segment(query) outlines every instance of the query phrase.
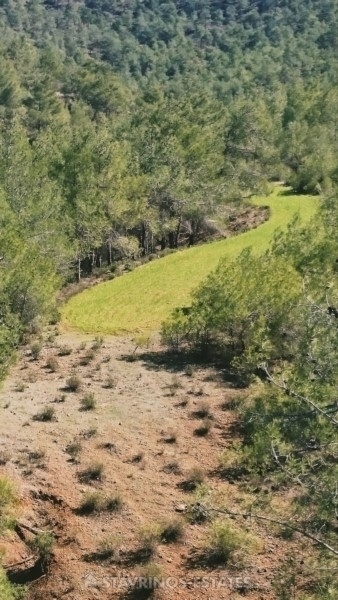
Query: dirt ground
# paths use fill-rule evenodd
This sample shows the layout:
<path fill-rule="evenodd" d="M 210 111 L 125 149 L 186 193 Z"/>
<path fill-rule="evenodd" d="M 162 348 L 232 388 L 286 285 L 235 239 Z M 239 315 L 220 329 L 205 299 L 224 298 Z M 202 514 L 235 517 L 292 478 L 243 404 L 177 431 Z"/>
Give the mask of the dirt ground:
<path fill-rule="evenodd" d="M 0 470 L 14 481 L 19 497 L 18 516 L 22 526 L 0 543 L 1 548 L 6 552 L 4 561 L 7 566 L 23 561 L 31 556 L 26 537 L 39 530 L 52 531 L 56 539 L 47 573 L 34 574 L 34 558 L 12 569 L 15 581 L 29 582 L 28 600 L 81 600 L 146 597 L 141 590 L 131 591 L 131 577 L 140 575 L 147 562 L 140 550 L 140 531 L 169 519 L 183 519 L 183 538 L 173 543 L 159 543 L 151 559 L 160 569 L 155 576 L 160 575 L 164 588 L 156 591 L 156 597 L 168 599 L 247 598 L 251 600 L 266 600 L 278 597 L 274 585 L 282 562 L 292 551 L 298 561 L 302 560 L 300 540 L 285 540 L 274 531 L 253 522 L 240 523 L 260 540 L 254 551 L 242 565 L 214 566 L 204 559 L 211 523 L 189 524 L 185 514 L 189 506 L 204 493 L 203 503 L 246 509 L 252 505 L 261 507 L 268 489 L 249 489 L 220 471 L 220 458 L 238 436 L 233 401 L 243 393 L 222 380 L 212 369 L 187 369 L 185 364 L 171 365 L 157 359 L 159 348 L 155 340 L 149 349 L 136 349 L 131 339 L 107 338 L 92 351 L 93 338 L 69 333 L 54 336 L 52 330 L 45 337 L 41 354 L 34 361 L 28 347 L 22 349 L 20 358 L 0 392 L 0 453 L 6 457 Z M 112 498 L 119 495 L 121 509 L 83 515 L 79 509 L 85 495 L 94 490 Z M 207 404 L 211 414 L 208 435 L 195 435 L 203 420 L 198 413 L 202 403 Z M 198 497 L 187 482 L 191 479 L 191 470 L 197 468 L 204 478 Z M 102 473 L 101 480 L 87 480 L 83 472 L 94 463 L 99 463 Z M 81 398 L 92 392 L 97 405 L 91 410 L 81 410 Z M 98 550 L 107 539 L 116 545 L 114 556 L 99 555 Z M 80 379 L 81 388 L 74 393 L 67 388 L 67 380 L 74 372 Z M 41 421 L 39 415 L 47 405 L 56 410 L 51 421 Z M 78 453 L 74 460 L 66 449 L 75 442 Z M 51 356 L 56 358 L 54 373 L 47 364 Z"/>

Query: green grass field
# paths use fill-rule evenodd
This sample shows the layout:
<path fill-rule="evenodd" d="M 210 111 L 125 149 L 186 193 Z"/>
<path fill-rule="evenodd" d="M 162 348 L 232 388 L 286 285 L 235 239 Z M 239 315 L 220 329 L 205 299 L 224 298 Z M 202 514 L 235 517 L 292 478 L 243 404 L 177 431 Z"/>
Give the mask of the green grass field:
<path fill-rule="evenodd" d="M 108 282 L 102 283 L 71 298 L 62 308 L 62 322 L 66 328 L 94 334 L 149 333 L 159 330 L 162 322 L 167 318 L 175 307 L 187 305 L 192 291 L 205 279 L 209 272 L 217 266 L 219 259 L 225 256 L 233 257 L 237 255 L 246 247 L 251 246 L 258 252 L 265 251 L 276 229 L 285 228 L 296 213 L 300 214 L 303 222 L 309 221 L 315 213 L 318 203 L 318 198 L 306 196 L 287 195 L 283 189 L 276 187 L 270 196 L 254 200 L 256 205 L 270 205 L 271 215 L 269 220 L 259 227 L 232 238 L 190 248 L 146 264 L 129 273 Z"/>

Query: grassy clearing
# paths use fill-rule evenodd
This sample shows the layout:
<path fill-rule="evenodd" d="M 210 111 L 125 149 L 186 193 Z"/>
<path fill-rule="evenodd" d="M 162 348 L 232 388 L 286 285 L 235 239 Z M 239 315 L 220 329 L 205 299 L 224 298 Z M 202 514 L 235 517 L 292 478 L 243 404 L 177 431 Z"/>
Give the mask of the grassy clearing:
<path fill-rule="evenodd" d="M 289 195 L 283 189 L 276 187 L 270 196 L 254 200 L 257 205 L 269 205 L 271 212 L 270 220 L 257 228 L 232 238 L 183 250 L 140 267 L 125 275 L 87 290 L 69 300 L 62 310 L 63 323 L 66 327 L 89 333 L 106 334 L 153 332 L 159 330 L 161 324 L 170 314 L 175 307 L 189 304 L 190 294 L 206 277 L 210 271 L 216 267 L 220 259 L 225 256 L 233 257 L 239 254 L 245 247 L 252 246 L 258 253 L 266 249 L 276 229 L 285 228 L 296 214 L 300 212 L 303 222 L 309 221 L 314 214 L 318 204 L 318 199 L 314 197 Z"/>

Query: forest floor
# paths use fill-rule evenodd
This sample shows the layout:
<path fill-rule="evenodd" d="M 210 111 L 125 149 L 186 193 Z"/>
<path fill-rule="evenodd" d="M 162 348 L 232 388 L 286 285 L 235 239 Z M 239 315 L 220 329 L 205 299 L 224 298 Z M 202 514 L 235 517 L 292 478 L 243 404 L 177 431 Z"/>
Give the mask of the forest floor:
<path fill-rule="evenodd" d="M 246 510 L 253 507 L 263 513 L 273 492 L 273 506 L 287 505 L 288 499 L 283 489 L 273 491 L 268 479 L 260 489 L 245 480 L 238 481 L 220 468 L 220 458 L 239 437 L 235 405 L 245 391 L 239 389 L 214 369 L 170 361 L 155 339 L 146 351 L 137 350 L 129 338 L 105 338 L 102 344 L 93 342 L 93 337 L 50 329 L 45 334 L 41 354 L 34 360 L 28 347 L 22 348 L 19 359 L 1 390 L 0 455 L 3 459 L 0 474 L 5 473 L 13 480 L 19 496 L 18 514 L 21 536 L 13 533 L 0 541 L 6 566 L 28 559 L 32 554 L 26 542 L 31 530 L 49 530 L 56 538 L 48 571 L 28 585 L 28 600 L 82 600 L 147 597 L 139 590 L 131 590 L 127 577 L 140 576 L 142 565 L 148 575 L 160 573 L 165 587 L 156 591 L 156 597 L 166 599 L 246 598 L 256 600 L 280 598 L 274 586 L 281 576 L 281 566 L 292 554 L 297 564 L 303 563 L 308 553 L 297 534 L 289 540 L 276 528 L 243 520 L 239 525 L 257 538 L 254 551 L 231 564 L 217 566 L 206 559 L 211 523 L 191 524 L 185 519 L 188 508 L 198 498 L 211 505 L 225 505 L 235 510 Z M 183 538 L 173 543 L 160 543 L 154 546 L 152 559 L 145 555 L 145 530 L 172 519 L 181 519 L 183 523 Z M 85 495 L 94 491 L 112 497 L 118 496 L 122 502 L 120 510 L 83 514 L 78 510 Z M 24 582 L 31 579 L 33 560 L 11 569 L 12 580 Z M 210 412 L 211 430 L 204 436 L 195 435 L 202 422 L 198 412 L 201 408 Z M 101 480 L 86 480 L 84 471 L 98 462 L 103 468 Z M 81 400 L 88 392 L 93 394 L 97 405 L 91 410 L 81 410 Z M 80 389 L 71 393 L 66 382 L 74 373 L 79 377 Z M 55 408 L 52 421 L 37 420 L 46 406 Z M 66 449 L 74 441 L 79 455 L 73 461 Z M 192 490 L 191 480 L 203 479 L 198 492 Z M 114 549 L 113 556 L 104 556 L 100 551 L 110 545 Z M 300 589 L 304 583 L 301 579 L 295 583 Z M 161 571 L 154 571 L 154 563 Z"/>

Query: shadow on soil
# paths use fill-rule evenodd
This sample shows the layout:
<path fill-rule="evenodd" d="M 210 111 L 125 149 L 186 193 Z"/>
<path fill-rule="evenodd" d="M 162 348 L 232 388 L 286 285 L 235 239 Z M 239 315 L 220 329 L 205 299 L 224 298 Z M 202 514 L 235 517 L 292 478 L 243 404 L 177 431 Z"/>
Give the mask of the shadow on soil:
<path fill-rule="evenodd" d="M 174 374 L 185 372 L 188 380 L 191 375 L 188 374 L 189 369 L 210 369 L 214 371 L 214 375 L 208 375 L 206 380 L 213 380 L 217 381 L 221 384 L 236 389 L 243 389 L 247 387 L 248 383 L 243 376 L 235 369 L 230 364 L 233 356 L 218 356 L 210 358 L 201 353 L 175 352 L 167 350 L 154 352 L 133 353 L 121 355 L 119 360 L 127 362 L 142 362 L 145 368 L 152 371 L 158 371 L 165 370 Z"/>

